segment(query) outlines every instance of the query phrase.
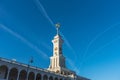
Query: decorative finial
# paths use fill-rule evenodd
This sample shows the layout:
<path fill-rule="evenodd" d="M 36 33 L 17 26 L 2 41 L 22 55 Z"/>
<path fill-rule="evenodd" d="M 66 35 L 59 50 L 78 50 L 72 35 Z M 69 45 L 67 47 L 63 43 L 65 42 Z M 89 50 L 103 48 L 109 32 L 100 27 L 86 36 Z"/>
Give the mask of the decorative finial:
<path fill-rule="evenodd" d="M 55 26 L 57 30 L 57 36 L 59 33 L 59 29 L 61 25 L 59 24 L 61 23 L 57 23 L 56 25 L 55 23 Z"/>

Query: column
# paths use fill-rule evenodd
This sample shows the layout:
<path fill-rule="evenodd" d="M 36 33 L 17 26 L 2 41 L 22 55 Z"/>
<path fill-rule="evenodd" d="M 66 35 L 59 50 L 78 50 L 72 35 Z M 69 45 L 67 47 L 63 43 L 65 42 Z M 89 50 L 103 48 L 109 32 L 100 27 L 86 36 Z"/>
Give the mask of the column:
<path fill-rule="evenodd" d="M 28 80 L 29 72 L 27 72 L 26 75 L 26 80 Z"/>
<path fill-rule="evenodd" d="M 57 57 L 56 59 L 56 68 L 57 66 Z"/>
<path fill-rule="evenodd" d="M 52 69 L 54 65 L 53 66 L 54 61 L 53 63 L 53 58 L 50 60 L 52 60 L 51 63 Z"/>
<path fill-rule="evenodd" d="M 47 75 L 48 79 L 46 80 L 49 80 L 49 77 L 51 76 Z"/>
<path fill-rule="evenodd" d="M 17 80 L 19 80 L 20 70 L 18 72 Z"/>
<path fill-rule="evenodd" d="M 36 75 L 35 73 L 34 80 L 36 80 Z"/>
<path fill-rule="evenodd" d="M 41 80 L 43 80 L 43 74 L 41 72 Z"/>
<path fill-rule="evenodd" d="M 54 59 L 54 67 L 55 69 L 55 64 L 56 60 L 55 62 L 55 56 Z"/>
<path fill-rule="evenodd" d="M 10 71 L 10 69 L 8 69 L 7 76 L 6 80 L 8 80 Z"/>
<path fill-rule="evenodd" d="M 54 58 L 54 69 L 55 67 L 55 56 Z"/>

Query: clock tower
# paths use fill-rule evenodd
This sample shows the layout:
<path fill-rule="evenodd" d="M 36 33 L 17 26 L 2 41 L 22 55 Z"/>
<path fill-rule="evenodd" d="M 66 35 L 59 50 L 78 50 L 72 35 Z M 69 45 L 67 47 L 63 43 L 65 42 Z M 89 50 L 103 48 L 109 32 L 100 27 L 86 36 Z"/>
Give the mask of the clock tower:
<path fill-rule="evenodd" d="M 53 47 L 53 55 L 54 56 L 50 57 L 50 64 L 48 70 L 53 71 L 59 73 L 60 73 L 62 68 L 66 68 L 65 63 L 65 57 L 63 56 L 62 49 L 63 40 L 59 33 L 60 24 L 59 23 L 54 26 L 56 26 L 57 34 L 55 35 L 53 41 L 52 39 Z"/>

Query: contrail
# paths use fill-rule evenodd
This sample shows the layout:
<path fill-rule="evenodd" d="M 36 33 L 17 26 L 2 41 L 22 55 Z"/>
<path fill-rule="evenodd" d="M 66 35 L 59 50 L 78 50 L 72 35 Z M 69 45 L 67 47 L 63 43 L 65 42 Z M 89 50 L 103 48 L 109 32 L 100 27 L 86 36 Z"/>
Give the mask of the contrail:
<path fill-rule="evenodd" d="M 109 27 L 105 30 L 97 35 L 96 37 L 92 39 L 89 43 L 83 56 L 83 59 L 81 63 L 81 66 L 85 60 L 84 59 L 87 59 L 85 58 L 91 45 L 100 37 L 105 33 L 114 27 L 115 27 L 120 24 L 120 23 L 117 23 Z"/>
<path fill-rule="evenodd" d="M 78 59 L 77 55 L 76 54 L 76 53 L 72 47 L 69 42 L 63 34 L 64 33 L 60 32 L 67 46 L 71 51 L 72 52 L 74 57 L 75 57 L 74 60 L 75 58 L 74 62 L 68 58 L 66 59 L 71 67 L 79 74 L 79 70 L 80 72 L 79 68 L 76 67 L 75 62 L 77 58 Z M 77 60 L 77 61 L 78 61 L 79 60 Z"/>
<path fill-rule="evenodd" d="M 50 17 L 48 15 L 45 9 L 39 0 L 35 0 L 35 2 L 38 8 L 44 17 L 50 22 L 53 27 L 54 25 L 54 24 Z"/>
<path fill-rule="evenodd" d="M 37 0 L 34 2 L 38 5 L 37 6 L 41 12 L 43 16 L 45 16 L 48 21 L 52 24 L 53 27 L 54 25 L 54 24 L 50 17 L 48 15 L 42 4 L 41 4 L 39 0 Z M 113 26 L 109 28 L 104 31 L 96 36 L 93 40 L 91 40 L 87 47 L 84 55 L 83 56 L 83 60 L 84 58 L 87 54 L 88 51 L 90 47 L 94 42 L 95 40 L 101 36 L 106 32 L 112 28 Z M 67 40 L 67 38 L 65 41 L 67 46 L 73 51 L 71 52 L 74 52 L 73 48 L 71 46 Z M 64 37 L 64 39 L 65 39 L 65 38 Z"/>
<path fill-rule="evenodd" d="M 77 58 L 77 57 L 76 53 L 69 42 L 63 34 L 61 31 L 60 33 L 62 36 L 67 46 L 72 52 L 75 57 L 75 62 Z"/>
<path fill-rule="evenodd" d="M 55 26 L 52 20 L 48 15 L 45 9 L 39 0 L 35 0 L 35 4 L 36 3 L 38 8 L 42 14 L 51 24 L 55 29 Z M 76 60 L 77 58 L 77 57 L 74 50 L 73 49 L 68 41 L 62 33 L 61 33 L 64 39 L 66 44 L 72 51 L 75 57 Z M 73 65 L 74 64 L 70 65 L 73 66 Z"/>
<path fill-rule="evenodd" d="M 6 31 L 17 38 L 19 39 L 26 44 L 31 48 L 36 51 L 39 55 L 42 55 L 45 59 L 48 59 L 48 55 L 45 54 L 43 51 L 40 50 L 38 47 L 34 45 L 26 39 L 20 35 L 22 36 L 15 32 L 5 26 L 4 25 L 0 24 L 0 28 L 4 29 Z M 74 70 L 76 70 L 79 73 L 79 71 L 78 68 L 74 64 L 68 57 L 67 60 L 70 66 L 71 65 L 72 68 L 74 68 Z M 68 43 L 68 45 L 71 45 Z M 47 46 L 47 45 L 46 45 Z M 70 47 L 70 46 L 69 46 Z"/>
<path fill-rule="evenodd" d="M 115 41 L 119 39 L 120 39 L 120 36 L 119 36 L 115 38 L 109 42 L 99 48 L 93 52 L 93 55 L 91 57 L 93 56 L 98 52 L 103 49 L 107 46 L 108 46 Z"/>
<path fill-rule="evenodd" d="M 119 39 L 120 39 L 120 36 L 117 37 L 104 45 L 99 48 L 92 53 L 92 55 L 85 60 L 83 60 L 85 61 L 81 63 L 83 64 L 81 64 L 82 66 L 86 60 L 87 61 L 88 60 L 96 54 L 101 50 L 108 46 L 115 41 Z"/>
<path fill-rule="evenodd" d="M 116 23 L 118 24 L 115 24 L 105 30 L 97 35 L 96 37 L 92 39 L 89 43 L 83 56 L 83 60 L 87 54 L 90 47 L 98 38 L 108 31 L 112 28 L 120 24 L 120 23 Z"/>
<path fill-rule="evenodd" d="M 79 68 L 76 67 L 71 59 L 68 58 L 66 59 L 69 64 L 73 69 L 74 70 L 77 72 L 78 75 L 80 72 Z"/>
<path fill-rule="evenodd" d="M 44 43 L 40 43 L 49 51 L 52 52 L 52 50 L 51 46 L 50 46 L 46 43 L 42 42 Z"/>
<path fill-rule="evenodd" d="M 46 54 L 42 51 L 36 46 L 23 37 L 17 33 L 5 26 L 1 24 L 0 23 L 0 28 L 4 29 L 6 31 L 12 35 L 19 39 L 26 44 L 31 48 L 36 51 L 39 55 L 42 55 L 45 59 L 48 58 L 48 55 Z"/>

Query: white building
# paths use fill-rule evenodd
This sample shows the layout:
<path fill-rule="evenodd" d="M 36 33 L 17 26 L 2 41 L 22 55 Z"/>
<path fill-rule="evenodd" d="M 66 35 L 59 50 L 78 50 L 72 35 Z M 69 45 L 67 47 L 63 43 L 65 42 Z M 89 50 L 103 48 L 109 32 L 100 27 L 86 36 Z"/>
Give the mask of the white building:
<path fill-rule="evenodd" d="M 53 55 L 54 56 L 50 57 L 50 64 L 48 69 L 43 69 L 27 65 L 27 64 L 20 63 L 15 61 L 16 60 L 10 60 L 2 58 L 0 58 L 0 80 L 89 80 L 89 79 L 79 76 L 73 71 L 70 70 L 66 68 L 65 62 L 65 58 L 62 52 L 62 46 L 63 42 L 62 38 L 59 33 L 59 29 L 60 25 L 58 24 L 56 24 L 57 33 L 53 40 L 52 39 L 53 45 Z"/>

